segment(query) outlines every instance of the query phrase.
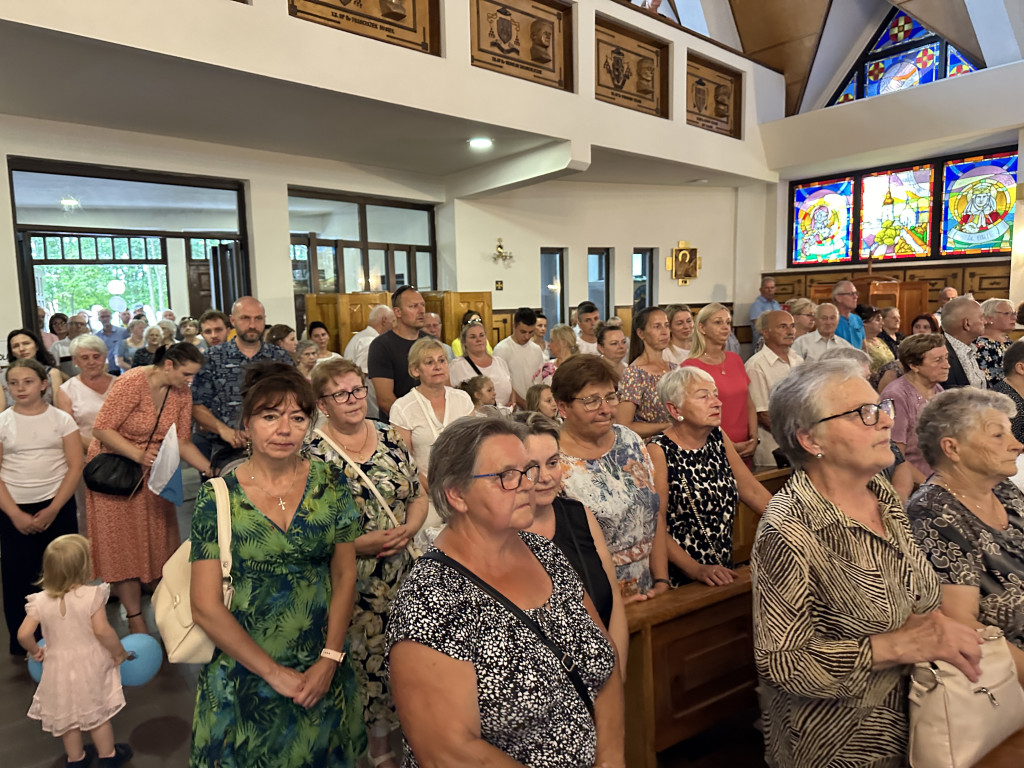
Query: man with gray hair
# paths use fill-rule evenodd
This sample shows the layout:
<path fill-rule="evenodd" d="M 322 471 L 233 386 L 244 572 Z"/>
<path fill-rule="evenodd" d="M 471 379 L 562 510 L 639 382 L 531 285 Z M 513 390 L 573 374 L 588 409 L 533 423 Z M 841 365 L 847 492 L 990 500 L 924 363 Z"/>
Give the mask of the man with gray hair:
<path fill-rule="evenodd" d="M 776 290 L 776 280 L 770 276 L 764 276 L 761 280 L 759 294 L 750 307 L 749 316 L 751 324 L 753 339 L 753 348 L 757 349 L 758 341 L 762 334 L 757 329 L 756 322 L 765 312 L 782 310 L 778 301 L 774 298 Z"/>
<path fill-rule="evenodd" d="M 792 351 L 801 356 L 805 362 L 811 362 L 819 359 L 827 352 L 838 347 L 847 347 L 851 346 L 846 340 L 838 337 L 836 330 L 839 320 L 839 313 L 836 306 L 827 302 L 818 305 L 815 309 L 815 330 L 798 337 L 792 346 Z"/>
<path fill-rule="evenodd" d="M 454 358 L 454 353 L 452 348 L 449 344 L 445 343 L 441 337 L 442 331 L 442 324 L 440 316 L 436 313 L 428 311 L 425 315 L 425 322 L 423 328 L 424 332 L 441 342 L 450 363 Z"/>
<path fill-rule="evenodd" d="M 851 281 L 845 280 L 837 283 L 832 289 L 832 299 L 839 312 L 839 319 L 835 334 L 850 343 L 854 348 L 863 349 L 866 335 L 862 319 L 855 311 L 859 302 L 859 297 L 857 289 Z"/>
<path fill-rule="evenodd" d="M 385 305 L 376 305 L 371 308 L 368 317 L 368 323 L 366 327 L 354 334 L 344 350 L 343 357 L 353 362 L 360 367 L 364 374 L 368 374 L 368 353 L 370 344 L 377 336 L 390 330 L 394 323 L 394 315 L 392 309 Z M 367 377 L 366 381 L 367 391 L 367 417 L 372 418 L 379 418 L 379 408 L 374 388 L 371 380 Z"/>
<path fill-rule="evenodd" d="M 975 340 L 984 333 L 985 327 L 983 314 L 980 304 L 969 296 L 953 298 L 944 305 L 941 317 L 941 323 L 949 356 L 950 368 L 948 378 L 941 386 L 945 389 L 968 386 L 973 386 L 984 389 L 987 387 L 986 379 L 977 362 Z"/>
<path fill-rule="evenodd" d="M 50 350 L 61 371 L 69 378 L 77 375 L 81 372 L 73 363 L 70 348 L 71 341 L 75 338 L 87 333 L 89 329 L 87 316 L 83 311 L 69 317 L 68 326 L 68 333 L 67 337 L 54 343 Z"/>
<path fill-rule="evenodd" d="M 749 395 L 757 414 L 759 442 L 754 455 L 755 466 L 777 466 L 773 454 L 778 446 L 772 435 L 769 413 L 769 402 L 772 389 L 796 367 L 803 362 L 803 358 L 791 350 L 795 340 L 795 322 L 791 313 L 781 310 L 769 310 L 759 317 L 764 344 L 763 348 L 748 359 L 745 365 L 749 380 Z"/>

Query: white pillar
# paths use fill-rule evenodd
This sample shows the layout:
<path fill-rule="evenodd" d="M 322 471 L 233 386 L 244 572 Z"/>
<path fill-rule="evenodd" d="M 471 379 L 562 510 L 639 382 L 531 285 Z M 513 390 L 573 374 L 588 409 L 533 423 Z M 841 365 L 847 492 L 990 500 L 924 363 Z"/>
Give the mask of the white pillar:
<path fill-rule="evenodd" d="M 247 184 L 246 193 L 250 265 L 253 293 L 264 305 L 269 322 L 291 322 L 294 318 L 293 286 L 289 253 L 290 237 L 286 181 L 278 179 L 254 176 Z M 230 307 L 222 307 L 223 312 L 230 311 Z"/>

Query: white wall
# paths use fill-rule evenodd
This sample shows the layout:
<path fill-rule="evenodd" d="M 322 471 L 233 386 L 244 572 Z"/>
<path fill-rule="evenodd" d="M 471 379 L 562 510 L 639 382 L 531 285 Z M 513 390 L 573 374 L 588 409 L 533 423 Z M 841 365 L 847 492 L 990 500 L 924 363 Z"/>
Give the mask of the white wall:
<path fill-rule="evenodd" d="M 754 296 L 759 275 L 768 257 L 764 218 L 766 192 L 760 185 L 747 188 L 679 187 L 600 184 L 555 181 L 478 200 L 458 201 L 445 209 L 459 247 L 455 259 L 447 258 L 445 273 L 454 273 L 459 291 L 493 290 L 495 279 L 504 281 L 505 291 L 493 293 L 493 307 L 539 306 L 541 293 L 539 262 L 540 248 L 566 248 L 568 303 L 570 307 L 586 299 L 586 258 L 589 247 L 610 247 L 615 251 L 614 305 L 632 304 L 631 256 L 633 247 L 658 248 L 656 303 L 743 300 L 752 282 Z M 699 249 L 703 265 L 700 277 L 685 287 L 670 279 L 663 262 L 680 239 Z M 509 268 L 493 264 L 490 258 L 498 236 L 516 256 Z M 737 300 L 737 263 L 748 273 L 739 282 L 744 295 Z M 744 222 L 737 218 L 739 210 L 762 221 Z M 736 253 L 741 242 L 743 254 Z"/>

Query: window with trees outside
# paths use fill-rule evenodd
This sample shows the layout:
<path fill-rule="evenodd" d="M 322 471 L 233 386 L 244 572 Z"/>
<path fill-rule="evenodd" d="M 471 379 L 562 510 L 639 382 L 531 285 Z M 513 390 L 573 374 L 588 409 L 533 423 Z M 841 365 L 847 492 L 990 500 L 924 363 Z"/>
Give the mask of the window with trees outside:
<path fill-rule="evenodd" d="M 893 9 L 881 26 L 870 44 L 856 61 L 843 84 L 827 103 L 831 106 L 930 83 L 940 79 L 956 77 L 976 71 L 980 66 L 942 38 L 929 30 L 908 14 L 898 9 Z"/>
<path fill-rule="evenodd" d="M 959 258 L 982 255 L 1009 255 L 1012 242 L 1018 156 L 1012 147 L 980 154 L 944 157 L 901 166 L 864 170 L 837 177 L 797 181 L 791 184 L 789 265 L 794 266 L 913 259 Z"/>

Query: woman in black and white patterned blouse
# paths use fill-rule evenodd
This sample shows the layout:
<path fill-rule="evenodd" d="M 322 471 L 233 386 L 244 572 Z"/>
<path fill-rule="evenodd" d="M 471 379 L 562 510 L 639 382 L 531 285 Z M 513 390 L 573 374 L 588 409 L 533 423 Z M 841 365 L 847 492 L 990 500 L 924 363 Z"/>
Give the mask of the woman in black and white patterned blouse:
<path fill-rule="evenodd" d="M 940 659 L 954 664 L 972 680 L 978 680 L 981 642 L 973 630 L 935 611 L 940 601 L 939 580 L 914 542 L 898 495 L 879 473 L 893 462 L 889 442 L 892 425 L 892 401 L 883 401 L 863 377 L 860 365 L 842 360 L 825 360 L 798 367 L 773 389 L 769 408 L 773 435 L 795 469 L 789 482 L 773 496 L 758 529 L 752 556 L 754 639 L 768 765 L 779 768 L 904 768 L 908 743 L 907 664 Z"/>
<path fill-rule="evenodd" d="M 1024 495 L 1008 478 L 1017 472 L 1017 460 L 1022 448 L 1012 431 L 1009 419 L 1017 408 L 1005 394 L 968 387 L 949 390 L 936 396 L 922 411 L 917 430 L 921 450 L 935 471 L 908 501 L 907 511 L 918 543 L 942 581 L 942 612 L 970 627 L 995 626 L 1003 631 L 1018 670 L 1018 679 L 1024 680 Z"/>
<path fill-rule="evenodd" d="M 528 460 L 521 427 L 499 416 L 461 418 L 447 426 L 433 446 L 428 477 L 430 497 L 447 526 L 406 578 L 392 607 L 385 643 L 393 697 L 407 742 L 404 765 L 528 765 L 534 768 L 624 768 L 622 687 L 611 644 L 571 565 L 555 544 L 541 536 L 523 531 L 533 520 L 532 488 L 540 469 Z M 583 691 L 577 690 L 558 657 L 509 610 L 453 566 L 432 558 L 446 555 L 495 589 L 528 615 L 575 662 Z"/>

